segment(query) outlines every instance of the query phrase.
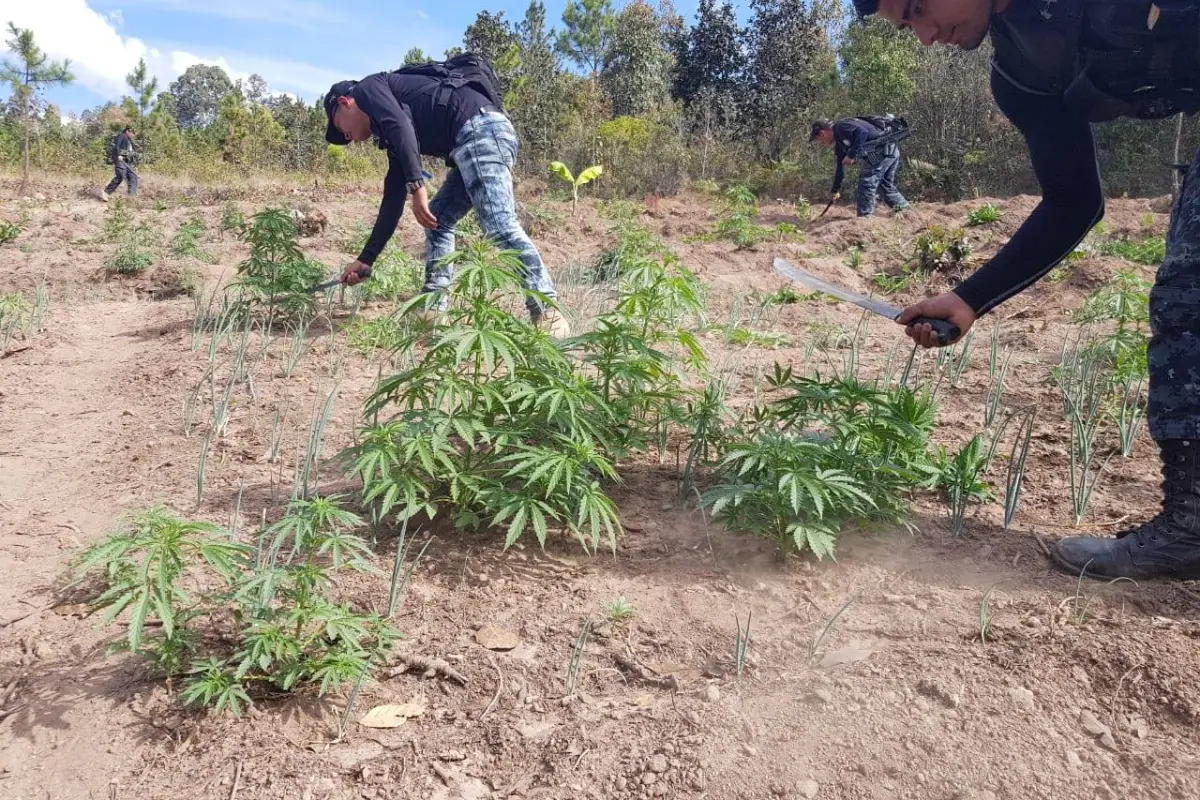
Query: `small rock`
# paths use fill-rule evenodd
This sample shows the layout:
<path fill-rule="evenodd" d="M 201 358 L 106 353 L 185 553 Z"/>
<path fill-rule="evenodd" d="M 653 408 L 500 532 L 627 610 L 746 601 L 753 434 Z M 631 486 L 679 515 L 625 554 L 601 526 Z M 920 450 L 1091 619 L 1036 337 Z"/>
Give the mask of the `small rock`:
<path fill-rule="evenodd" d="M 749 744 L 742 744 L 742 750 L 744 754 L 751 757 L 755 757 L 757 754 L 757 750 Z"/>
<path fill-rule="evenodd" d="M 806 800 L 811 800 L 817 796 L 819 791 L 819 786 L 817 782 L 811 779 L 808 779 L 800 782 L 797 786 L 797 791 L 798 795 Z"/>
<path fill-rule="evenodd" d="M 874 651 L 869 649 L 857 648 L 846 648 L 825 653 L 820 662 L 820 667 L 825 668 L 862 661 L 868 658 Z"/>
<path fill-rule="evenodd" d="M 477 778 L 469 778 L 460 785 L 458 789 L 458 796 L 459 800 L 485 800 L 493 794 L 485 784 Z"/>
<path fill-rule="evenodd" d="M 443 753 L 438 756 L 439 760 L 448 762 L 465 760 L 466 756 L 461 750 L 451 750 Z"/>
<path fill-rule="evenodd" d="M 1081 684 L 1085 686 L 1090 686 L 1090 680 L 1085 670 L 1080 666 L 1076 665 L 1072 667 L 1071 672 L 1072 676 Z"/>
<path fill-rule="evenodd" d="M 818 689 L 813 692 L 812 697 L 821 703 L 827 705 L 833 704 L 833 695 L 828 689 Z"/>
<path fill-rule="evenodd" d="M 642 774 L 640 781 L 644 785 L 649 786 L 654 784 L 657 780 L 657 775 L 651 772 L 646 772 Z"/>
<path fill-rule="evenodd" d="M 705 689 L 704 699 L 708 702 L 713 703 L 719 702 L 721 698 L 721 694 L 719 688 L 714 684 L 708 684 Z"/>
<path fill-rule="evenodd" d="M 475 635 L 476 640 L 480 645 L 489 650 L 502 651 L 512 650 L 520 644 L 520 638 L 513 632 L 505 629 L 489 626 L 484 626 L 477 631 Z"/>
<path fill-rule="evenodd" d="M 1100 735 L 1098 740 L 1100 745 L 1111 751 L 1118 751 L 1118 746 L 1110 731 L 1106 731 Z"/>
<path fill-rule="evenodd" d="M 1094 736 L 1099 736 L 1110 732 L 1109 727 L 1098 720 L 1094 714 L 1087 710 L 1083 710 L 1080 714 L 1079 720 L 1081 724 L 1088 733 Z"/>
<path fill-rule="evenodd" d="M 665 755 L 657 754 L 651 758 L 646 768 L 652 773 L 661 774 L 667 772 L 669 765 Z"/>
<path fill-rule="evenodd" d="M 1073 749 L 1069 749 L 1066 753 L 1066 759 L 1069 766 L 1076 768 L 1082 766 L 1082 760 L 1077 751 Z"/>
<path fill-rule="evenodd" d="M 1034 713 L 1037 709 L 1036 700 L 1033 692 L 1026 688 L 1022 687 L 1014 687 L 1009 693 L 1011 699 L 1018 708 L 1029 713 Z"/>

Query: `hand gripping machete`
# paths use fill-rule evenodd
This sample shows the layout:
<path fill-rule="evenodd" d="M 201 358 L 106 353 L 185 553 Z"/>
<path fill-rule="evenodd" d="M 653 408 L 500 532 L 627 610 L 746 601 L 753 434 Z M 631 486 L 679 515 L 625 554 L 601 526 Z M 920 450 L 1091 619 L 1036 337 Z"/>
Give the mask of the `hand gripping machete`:
<path fill-rule="evenodd" d="M 311 287 L 304 290 L 305 293 L 309 294 L 326 290 L 339 285 L 343 282 L 340 276 L 339 277 Z M 356 273 L 362 282 L 371 277 L 372 272 L 370 267 L 365 267 Z"/>
<path fill-rule="evenodd" d="M 901 310 L 887 304 L 848 290 L 827 282 L 797 267 L 784 259 L 776 257 L 774 261 L 774 268 L 780 274 L 789 279 L 829 295 L 852 303 L 860 307 L 894 321 L 900 316 Z M 947 320 L 919 317 L 912 320 L 910 324 L 927 324 L 931 326 L 936 336 L 938 346 L 944 346 L 955 342 L 961 335 L 960 328 Z"/>

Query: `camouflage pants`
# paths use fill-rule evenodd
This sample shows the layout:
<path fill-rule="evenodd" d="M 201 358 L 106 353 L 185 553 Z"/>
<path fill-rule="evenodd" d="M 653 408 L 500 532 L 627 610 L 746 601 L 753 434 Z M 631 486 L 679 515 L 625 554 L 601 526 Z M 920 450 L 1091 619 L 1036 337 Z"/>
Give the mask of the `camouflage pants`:
<path fill-rule="evenodd" d="M 1157 441 L 1172 439 L 1200 439 L 1200 152 L 1196 153 L 1172 213 L 1167 240 L 1166 254 L 1150 294 L 1150 312 L 1152 336 L 1148 350 L 1149 378 L 1148 422 L 1152 437 Z"/>

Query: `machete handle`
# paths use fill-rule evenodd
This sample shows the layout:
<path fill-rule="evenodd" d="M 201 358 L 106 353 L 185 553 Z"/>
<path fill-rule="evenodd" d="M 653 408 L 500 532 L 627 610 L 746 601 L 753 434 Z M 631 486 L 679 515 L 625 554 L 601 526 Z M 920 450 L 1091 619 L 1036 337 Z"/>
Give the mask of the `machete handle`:
<path fill-rule="evenodd" d="M 924 324 L 930 325 L 936 337 L 937 345 L 940 347 L 955 343 L 961 335 L 961 331 L 959 327 L 947 320 L 924 317 L 918 317 L 909 321 L 909 326 Z"/>
<path fill-rule="evenodd" d="M 364 281 L 370 278 L 372 274 L 372 268 L 369 266 L 365 266 L 361 269 L 354 273 L 359 277 L 360 281 Z"/>

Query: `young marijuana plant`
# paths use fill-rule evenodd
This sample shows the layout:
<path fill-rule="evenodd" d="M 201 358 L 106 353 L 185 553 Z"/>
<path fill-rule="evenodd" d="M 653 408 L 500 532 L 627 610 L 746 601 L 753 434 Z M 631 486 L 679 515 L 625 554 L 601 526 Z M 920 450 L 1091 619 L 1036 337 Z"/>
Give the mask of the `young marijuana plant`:
<path fill-rule="evenodd" d="M 223 207 L 221 222 L 221 228 L 223 232 L 233 232 L 239 234 L 242 232 L 246 224 L 246 219 L 245 215 L 236 204 L 230 201 Z"/>
<path fill-rule="evenodd" d="M 584 169 L 576 178 L 563 162 L 555 161 L 550 163 L 549 170 L 570 185 L 572 192 L 572 216 L 576 216 L 579 188 L 593 181 L 603 175 L 603 165 L 595 165 Z"/>
<path fill-rule="evenodd" d="M 941 446 L 936 459 L 937 486 L 945 491 L 951 519 L 952 532 L 956 535 L 962 532 L 967 507 L 970 501 L 981 502 L 990 498 L 989 486 L 981 478 L 986 462 L 983 446 L 983 434 L 977 434 L 955 454 L 951 455 Z"/>
<path fill-rule="evenodd" d="M 733 242 L 739 250 L 751 248 L 770 236 L 771 230 L 756 223 L 759 211 L 756 197 L 750 189 L 743 185 L 735 185 L 725 191 L 723 207 L 719 213 L 719 220 L 710 238 L 727 240 Z"/>
<path fill-rule="evenodd" d="M 0 245 L 7 243 L 16 239 L 24 229 L 23 221 L 9 222 L 11 221 L 0 220 Z"/>
<path fill-rule="evenodd" d="M 269 209 L 255 214 L 239 237 L 251 246 L 249 258 L 238 266 L 236 285 L 245 301 L 268 306 L 268 320 L 273 320 L 277 312 L 287 316 L 310 314 L 315 310 L 316 300 L 304 290 L 324 279 L 326 269 L 323 265 L 306 257 L 297 244 L 298 229 L 295 220 L 288 211 L 281 209 Z"/>
<path fill-rule="evenodd" d="M 1000 209 L 992 203 L 988 203 L 971 210 L 968 214 L 968 218 L 967 225 L 973 227 L 988 224 L 995 222 L 1000 218 Z"/>
<path fill-rule="evenodd" d="M 154 264 L 161 241 L 161 234 L 150 220 L 144 220 L 134 227 L 125 229 L 118 235 L 116 248 L 104 264 L 109 272 L 122 275 L 138 275 Z"/>
<path fill-rule="evenodd" d="M 177 257 L 189 257 L 204 261 L 209 260 L 209 256 L 199 247 L 200 241 L 206 231 L 206 226 L 202 217 L 198 214 L 193 214 L 182 224 L 177 232 L 171 239 L 170 248 L 173 255 Z"/>
<path fill-rule="evenodd" d="M 717 466 L 716 486 L 703 495 L 702 502 L 727 528 L 754 532 L 775 541 L 785 554 L 810 550 L 820 558 L 832 556 L 837 533 L 852 520 L 903 523 L 906 516 L 905 492 L 913 486 L 929 484 L 931 474 L 925 450 L 934 419 L 932 404 L 904 387 L 884 392 L 850 378 L 827 381 L 794 378 L 790 368 L 777 367 L 770 386 L 789 395 L 753 410 L 743 429 L 730 434 L 726 450 Z"/>
<path fill-rule="evenodd" d="M 950 231 L 935 225 L 917 237 L 914 250 L 915 271 L 931 272 L 942 271 L 963 265 L 969 260 L 972 250 L 968 237 L 962 229 Z"/>
<path fill-rule="evenodd" d="M 432 328 L 413 326 L 397 336 L 396 349 L 407 352 L 426 337 L 430 344 L 408 369 L 382 379 L 366 403 L 366 418 L 379 420 L 364 431 L 360 443 L 347 452 L 351 473 L 363 480 L 364 499 L 381 519 L 390 515 L 401 521 L 417 516 L 445 514 L 460 528 L 504 526 L 507 546 L 530 530 L 543 544 L 552 527 L 566 529 L 592 550 L 604 536 L 613 548 L 620 526 L 614 502 L 604 493 L 603 484 L 617 479 L 609 442 L 620 421 L 592 383 L 546 333 L 504 309 L 502 295 L 521 294 L 520 264 L 512 253 L 497 254 L 484 240 L 453 256 L 459 274 L 448 293 L 449 307 Z M 432 300 L 423 294 L 402 307 L 402 315 Z"/>
<path fill-rule="evenodd" d="M 352 684 L 382 661 L 398 634 L 380 615 L 356 612 L 347 604 L 335 602 L 330 593 L 341 570 L 366 570 L 367 543 L 348 531 L 362 524 L 357 517 L 341 509 L 335 497 L 293 501 L 280 523 L 261 531 L 257 549 L 234 541 L 229 532 L 211 524 L 179 519 L 159 506 L 133 516 L 125 529 L 117 531 L 83 554 L 75 566 L 80 579 L 97 578 L 105 589 L 94 605 L 107 611 L 104 621 L 109 624 L 124 612 L 130 613 L 127 634 L 117 646 L 148 657 L 156 671 L 170 681 L 188 675 L 182 694 L 184 702 L 239 713 L 258 695 L 314 685 L 321 695 Z M 234 630 L 219 637 L 205 636 L 205 624 L 226 627 L 235 622 Z"/>

